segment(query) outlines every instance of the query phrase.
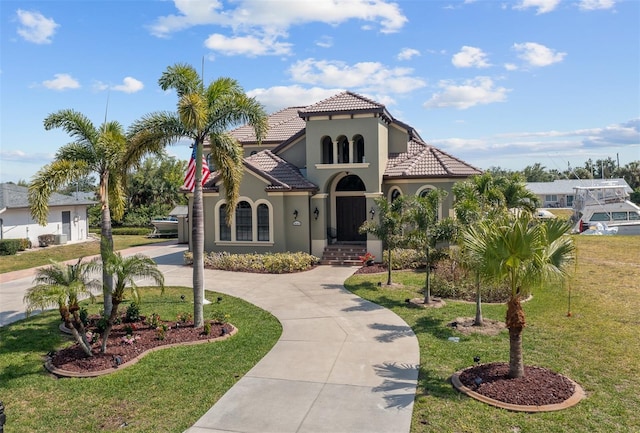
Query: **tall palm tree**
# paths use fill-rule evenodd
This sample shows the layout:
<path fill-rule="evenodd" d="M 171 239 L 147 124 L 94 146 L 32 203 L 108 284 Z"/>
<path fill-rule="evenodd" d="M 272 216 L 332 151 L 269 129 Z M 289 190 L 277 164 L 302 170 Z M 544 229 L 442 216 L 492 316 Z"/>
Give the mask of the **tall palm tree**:
<path fill-rule="evenodd" d="M 524 213 L 518 216 L 505 216 L 495 221 L 485 220 L 466 228 L 463 234 L 463 244 L 477 265 L 481 275 L 488 280 L 509 282 L 510 296 L 507 306 L 506 325 L 509 330 L 510 346 L 509 377 L 514 378 L 525 376 L 522 352 L 522 333 L 525 326 L 525 315 L 519 299 L 528 294 L 531 290 L 555 279 L 563 279 L 567 277 L 570 268 L 569 264 L 574 258 L 575 246 L 572 238 L 567 235 L 571 228 L 568 223 L 557 219 L 535 223 L 528 214 Z"/>
<path fill-rule="evenodd" d="M 151 278 L 164 291 L 164 277 L 157 265 L 151 258 L 140 254 L 124 257 L 118 252 L 109 255 L 107 259 L 103 264 L 103 269 L 114 278 L 114 289 L 112 293 L 113 308 L 108 318 L 107 325 L 102 336 L 102 341 L 101 352 L 105 353 L 109 334 L 118 315 L 119 305 L 124 301 L 125 292 L 126 286 L 130 287 L 132 298 L 135 302 L 139 302 L 139 292 L 138 294 L 136 279 L 143 278 Z"/>
<path fill-rule="evenodd" d="M 388 261 L 387 265 L 388 271 L 387 286 L 392 284 L 391 272 L 392 268 L 392 251 L 396 248 L 404 241 L 403 236 L 404 223 L 405 223 L 404 214 L 405 200 L 402 196 L 390 203 L 385 197 L 376 198 L 375 202 L 378 208 L 378 221 L 372 219 L 365 221 L 359 229 L 360 234 L 368 233 L 372 234 L 380 240 L 388 251 Z"/>
<path fill-rule="evenodd" d="M 194 323 L 196 327 L 203 326 L 204 278 L 204 229 L 202 183 L 202 164 L 203 146 L 206 140 L 209 146 L 210 157 L 221 178 L 228 209 L 235 209 L 239 194 L 239 187 L 243 172 L 242 161 L 242 150 L 238 142 L 227 132 L 232 127 L 247 123 L 253 127 L 258 141 L 261 141 L 267 129 L 267 116 L 261 104 L 246 95 L 238 82 L 230 78 L 219 78 L 205 87 L 202 78 L 192 66 L 184 64 L 176 64 L 167 68 L 158 81 L 163 90 L 174 89 L 178 95 L 177 113 L 161 112 L 148 114 L 130 126 L 129 133 L 134 143 L 145 143 L 138 149 L 159 149 L 185 138 L 191 140 L 196 151 L 195 158 L 196 166 L 191 218 L 192 230 L 194 308 Z M 226 213 L 228 225 L 233 217 L 231 211 Z"/>
<path fill-rule="evenodd" d="M 127 148 L 127 140 L 122 126 L 116 121 L 105 122 L 98 128 L 84 115 L 68 108 L 48 115 L 43 122 L 46 130 L 61 128 L 73 138 L 73 142 L 62 147 L 58 150 L 53 161 L 39 170 L 29 184 L 28 197 L 32 216 L 40 225 L 46 225 L 48 213 L 48 202 L 51 194 L 68 183 L 96 172 L 99 177 L 99 197 L 101 209 L 101 246 L 100 250 L 103 261 L 113 250 L 113 242 L 111 216 L 119 220 L 124 212 L 126 196 L 123 185 L 125 174 L 125 168 L 123 164 L 123 157 Z M 103 272 L 104 311 L 107 316 L 111 311 L 111 299 L 109 295 L 113 284 L 109 275 Z"/>
<path fill-rule="evenodd" d="M 79 297 L 85 295 L 93 299 L 92 288 L 100 286 L 100 282 L 92 278 L 92 274 L 99 269 L 99 263 L 95 261 L 84 262 L 82 257 L 74 264 L 68 264 L 54 263 L 48 267 L 38 269 L 34 281 L 36 285 L 28 289 L 24 297 L 24 301 L 27 305 L 27 316 L 35 309 L 42 309 L 57 306 L 62 320 L 84 352 L 89 356 L 93 356 L 90 343 L 87 338 L 84 326 L 79 314 L 80 308 L 78 303 Z"/>

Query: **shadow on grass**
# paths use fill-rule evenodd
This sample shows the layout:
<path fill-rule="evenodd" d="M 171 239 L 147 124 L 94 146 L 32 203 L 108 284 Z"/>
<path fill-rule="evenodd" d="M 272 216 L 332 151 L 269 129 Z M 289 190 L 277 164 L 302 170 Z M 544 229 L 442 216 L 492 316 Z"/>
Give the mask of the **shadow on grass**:
<path fill-rule="evenodd" d="M 443 380 L 431 371 L 423 366 L 419 366 L 418 383 L 417 395 L 427 395 L 443 399 L 458 399 L 458 394 L 450 383 L 448 378 Z"/>
<path fill-rule="evenodd" d="M 458 334 L 454 334 L 453 329 L 446 326 L 445 321 L 441 319 L 437 319 L 429 316 L 420 316 L 416 321 L 413 327 L 414 332 L 417 334 L 426 333 L 430 334 L 439 339 L 446 340 L 452 336 L 461 336 Z"/>

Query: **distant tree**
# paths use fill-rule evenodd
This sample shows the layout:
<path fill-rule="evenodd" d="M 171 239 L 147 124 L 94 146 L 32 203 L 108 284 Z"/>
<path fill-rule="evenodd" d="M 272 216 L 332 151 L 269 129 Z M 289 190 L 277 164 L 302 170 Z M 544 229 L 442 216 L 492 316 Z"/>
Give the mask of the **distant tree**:
<path fill-rule="evenodd" d="M 633 161 L 620 168 L 616 171 L 616 176 L 624 178 L 631 188 L 635 190 L 640 188 L 640 160 L 636 161 Z"/>
<path fill-rule="evenodd" d="M 535 165 L 526 166 L 522 172 L 524 176 L 525 182 L 550 182 L 554 180 L 554 176 L 545 169 L 547 168 L 538 163 L 533 164 Z"/>
<path fill-rule="evenodd" d="M 87 175 L 78 178 L 69 182 L 58 190 L 58 194 L 59 193 L 66 195 L 72 195 L 77 192 L 96 192 L 97 188 L 96 180 L 95 176 Z"/>
<path fill-rule="evenodd" d="M 30 186 L 29 185 L 29 183 L 23 179 L 19 179 L 16 185 L 26 187 Z"/>
<path fill-rule="evenodd" d="M 491 175 L 495 177 L 502 176 L 508 176 L 514 173 L 515 173 L 515 171 L 508 169 L 503 168 L 499 166 L 491 166 L 484 172 L 487 172 L 491 174 Z"/>
<path fill-rule="evenodd" d="M 527 189 L 522 176 L 516 173 L 508 177 L 503 178 L 498 184 L 504 198 L 504 204 L 507 209 L 522 209 L 534 213 L 539 205 L 539 199 L 534 193 Z"/>

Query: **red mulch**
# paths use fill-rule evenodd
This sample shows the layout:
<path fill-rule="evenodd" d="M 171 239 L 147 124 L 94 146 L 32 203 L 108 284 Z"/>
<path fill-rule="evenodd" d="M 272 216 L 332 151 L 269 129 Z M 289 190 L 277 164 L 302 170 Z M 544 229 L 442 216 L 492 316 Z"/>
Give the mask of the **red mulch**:
<path fill-rule="evenodd" d="M 363 274 L 378 273 L 387 272 L 387 268 L 386 265 L 379 263 L 374 263 L 373 265 L 369 266 L 363 266 L 356 271 L 355 274 Z"/>
<path fill-rule="evenodd" d="M 164 345 L 212 339 L 231 332 L 233 327 L 228 324 L 211 323 L 211 334 L 205 335 L 202 328 L 193 328 L 193 322 L 180 323 L 172 322 L 162 322 L 170 328 L 166 331 L 164 340 L 160 340 L 155 329 L 143 322 L 114 325 L 109 337 L 105 354 L 100 354 L 101 338 L 92 346 L 94 356 L 88 357 L 77 344 L 58 351 L 51 357 L 52 364 L 59 369 L 75 372 L 89 372 L 105 370 L 117 366 L 116 358 L 119 358 L 120 364 L 130 361 L 149 349 Z M 126 334 L 124 330 L 126 325 L 134 325 L 136 329 L 132 334 L 138 338 L 133 344 L 127 344 L 121 340 Z"/>
<path fill-rule="evenodd" d="M 489 363 L 472 367 L 462 372 L 459 377 L 462 384 L 473 391 L 484 396 L 506 403 L 519 405 L 538 406 L 562 403 L 573 395 L 575 391 L 575 385 L 565 377 L 546 369 L 533 366 L 525 366 L 525 375 L 521 378 L 512 379 L 508 378 L 509 365 L 505 363 Z M 482 380 L 479 385 L 475 382 L 478 378 Z"/>

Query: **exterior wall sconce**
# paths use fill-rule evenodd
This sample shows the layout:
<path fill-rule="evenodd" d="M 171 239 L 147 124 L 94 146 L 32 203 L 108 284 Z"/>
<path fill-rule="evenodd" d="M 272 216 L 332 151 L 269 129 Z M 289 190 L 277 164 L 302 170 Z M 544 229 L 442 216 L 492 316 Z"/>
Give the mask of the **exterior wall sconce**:
<path fill-rule="evenodd" d="M 298 220 L 297 219 L 299 212 L 296 210 L 298 209 L 294 210 L 293 214 L 294 218 L 294 219 Z"/>
<path fill-rule="evenodd" d="M 319 215 L 319 208 L 318 210 L 317 206 L 313 212 L 313 213 L 316 221 L 318 219 Z"/>
<path fill-rule="evenodd" d="M 375 209 L 372 207 L 369 212 L 371 216 L 371 219 L 373 219 L 375 214 Z"/>

